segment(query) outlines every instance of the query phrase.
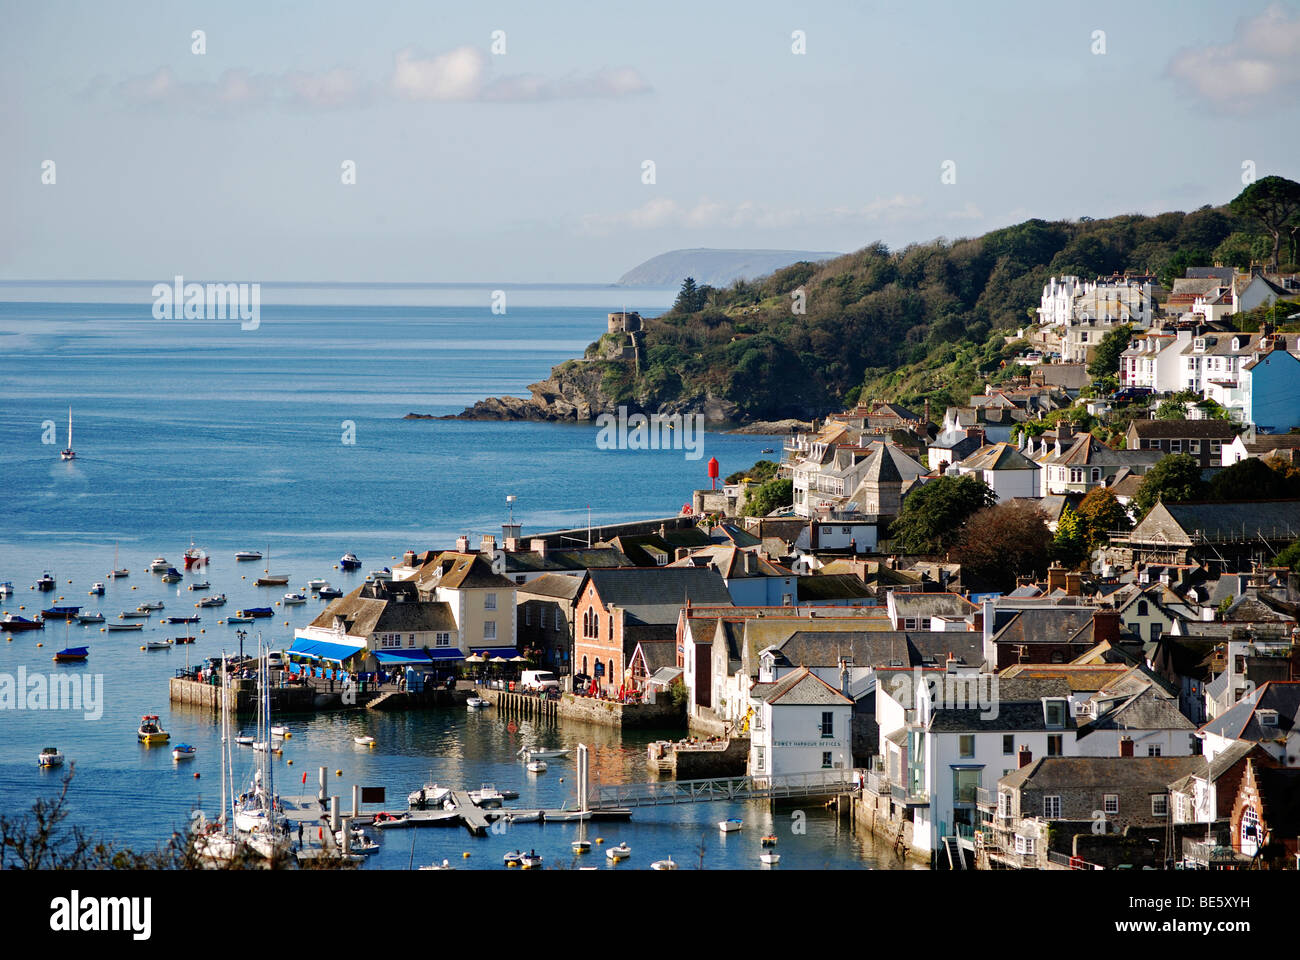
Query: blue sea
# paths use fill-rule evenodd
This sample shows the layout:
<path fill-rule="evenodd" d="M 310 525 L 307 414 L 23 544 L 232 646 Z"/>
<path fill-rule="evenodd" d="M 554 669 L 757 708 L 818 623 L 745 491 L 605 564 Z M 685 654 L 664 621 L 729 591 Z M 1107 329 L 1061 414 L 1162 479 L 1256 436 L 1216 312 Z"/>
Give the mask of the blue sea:
<path fill-rule="evenodd" d="M 514 519 L 530 532 L 676 513 L 707 480 L 705 463 L 716 455 L 724 474 L 752 465 L 772 438 L 708 433 L 701 460 L 688 460 L 682 451 L 603 451 L 596 448 L 596 426 L 402 419 L 406 413 L 452 414 L 489 395 L 528 395 L 527 387 L 601 335 L 609 310 L 662 311 L 673 293 L 597 286 L 509 288 L 506 313 L 491 312 L 491 285 L 283 285 L 265 292 L 256 331 L 227 320 L 154 320 L 147 285 L 0 285 L 0 580 L 12 580 L 17 592 L 0 607 L 28 616 L 57 599 L 114 617 L 148 599 L 165 602 L 142 636 L 175 635 L 158 617 L 194 612 L 189 584 L 202 576 L 230 598 L 225 610 L 274 603 L 284 591 L 252 586 L 264 563 L 235 564 L 235 550 L 259 549 L 296 589 L 320 575 L 346 590 L 408 549 L 450 548 L 458 535 L 499 534 L 514 494 Z M 77 824 L 138 848 L 158 844 L 199 805 L 216 812 L 220 781 L 214 716 L 167 703 L 167 679 L 188 661 L 238 649 L 235 629 L 204 613 L 198 644 L 157 652 L 140 651 L 141 634 L 107 634 L 98 627 L 51 623 L 44 631 L 7 635 L 0 642 L 0 673 L 68 671 L 104 678 L 104 714 L 93 721 L 74 711 L 0 710 L 0 814 L 17 815 L 57 787 L 59 775 L 35 767 L 40 747 L 57 744 L 77 766 L 71 795 Z M 277 764 L 278 787 L 292 794 L 324 764 L 346 798 L 352 783 L 385 787 L 392 807 L 426 780 L 473 788 L 487 781 L 521 790 L 520 806 L 559 805 L 573 788 L 562 761 L 539 778 L 514 760 L 521 744 L 592 744 L 605 782 L 645 779 L 645 736 L 577 725 L 543 726 L 437 711 L 394 715 L 346 714 L 286 719 L 294 733 Z M 705 867 L 757 867 L 758 836 L 782 827 L 765 805 L 706 804 L 638 811 L 631 823 L 604 827 L 611 841 L 633 844 L 638 867 L 667 854 L 693 865 L 703 838 Z M 536 847 L 551 863 L 566 856 L 574 825 L 522 826 L 527 835 L 471 839 L 459 828 L 389 834 L 373 864 L 393 868 L 472 853 L 465 866 L 501 868 L 500 854 L 515 844 Z M 877 864 L 873 840 L 824 812 L 808 811 L 808 831 L 782 840 L 783 864 L 847 867 Z M 160 713 L 174 741 L 198 745 L 198 759 L 178 766 L 168 750 L 140 748 L 134 730 L 142 713 Z M 170 587 L 144 569 L 159 554 L 176 564 L 192 541 L 213 559 L 209 568 Z M 315 599 L 250 627 L 279 649 L 321 609 Z M 88 664 L 53 667 L 50 656 L 65 645 L 89 645 Z M 739 814 L 755 829 L 723 840 L 712 823 Z M 30 588 L 44 569 L 59 579 L 57 591 L 40 595 Z M 76 461 L 61 462 L 71 406 Z M 347 550 L 362 558 L 360 574 L 335 569 Z M 351 742 L 362 731 L 379 740 L 372 750 Z M 94 580 L 109 584 L 105 598 L 86 595 Z M 131 576 L 107 580 L 115 559 Z"/>

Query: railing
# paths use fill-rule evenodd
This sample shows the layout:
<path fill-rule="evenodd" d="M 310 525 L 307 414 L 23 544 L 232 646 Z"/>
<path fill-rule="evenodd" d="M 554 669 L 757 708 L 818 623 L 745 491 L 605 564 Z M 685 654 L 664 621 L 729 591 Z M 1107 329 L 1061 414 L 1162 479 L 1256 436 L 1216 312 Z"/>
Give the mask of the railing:
<path fill-rule="evenodd" d="M 866 775 L 865 782 L 866 789 L 877 796 L 891 795 L 891 782 L 888 776 L 884 773 L 873 771 L 868 771 Z"/>
<path fill-rule="evenodd" d="M 852 771 L 834 770 L 813 773 L 661 782 L 600 786 L 589 792 L 588 807 L 592 809 L 620 808 L 701 802 L 829 796 L 852 793 L 853 789 Z"/>

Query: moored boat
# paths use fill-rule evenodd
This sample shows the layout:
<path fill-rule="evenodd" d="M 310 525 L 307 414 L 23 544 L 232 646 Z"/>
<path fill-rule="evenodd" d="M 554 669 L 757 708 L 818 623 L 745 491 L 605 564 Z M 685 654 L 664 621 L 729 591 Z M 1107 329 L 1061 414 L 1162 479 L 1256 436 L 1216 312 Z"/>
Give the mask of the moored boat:
<path fill-rule="evenodd" d="M 254 561 L 262 559 L 262 553 L 255 551 L 240 551 L 235 554 L 235 559 L 238 561 Z"/>
<path fill-rule="evenodd" d="M 104 583 L 100 582 L 95 582 L 88 593 L 91 595 L 103 596 L 105 594 L 106 590 Z"/>
<path fill-rule="evenodd" d="M 80 624 L 105 623 L 105 616 L 101 613 L 97 612 L 95 613 L 78 614 L 77 619 Z"/>
<path fill-rule="evenodd" d="M 254 618 L 250 616 L 246 616 L 241 614 L 226 617 L 226 623 L 250 623 L 254 622 Z"/>
<path fill-rule="evenodd" d="M 33 620 L 12 614 L 6 614 L 0 620 L 0 630 L 11 632 L 18 632 L 30 630 L 44 629 L 44 621 L 39 618 Z"/>
<path fill-rule="evenodd" d="M 37 580 L 35 585 L 37 589 L 43 592 L 52 591 L 56 585 L 55 579 L 50 572 L 45 571 L 41 577 Z"/>
<path fill-rule="evenodd" d="M 148 566 L 149 571 L 160 573 L 165 572 L 172 566 L 164 557 L 158 556 Z"/>
<path fill-rule="evenodd" d="M 619 845 L 607 849 L 606 853 L 607 859 L 614 861 L 618 861 L 629 858 L 632 852 L 630 847 L 623 841 Z"/>
<path fill-rule="evenodd" d="M 310 591 L 315 592 L 324 587 L 329 586 L 328 581 L 322 578 L 314 578 L 308 581 L 307 586 Z"/>
<path fill-rule="evenodd" d="M 651 864 L 651 868 L 658 871 L 669 870 L 674 870 L 678 869 L 677 863 L 672 860 L 671 856 L 661 860 L 655 861 Z"/>
<path fill-rule="evenodd" d="M 266 618 L 274 616 L 274 610 L 270 607 L 254 607 L 237 611 L 237 616 L 241 617 L 256 618 Z"/>
<path fill-rule="evenodd" d="M 341 569 L 346 571 L 359 569 L 361 566 L 361 562 L 353 553 L 349 552 L 341 557 L 339 565 Z"/>
<path fill-rule="evenodd" d="M 183 575 L 173 567 L 169 567 L 161 578 L 164 583 L 173 583 L 183 581 Z"/>
<path fill-rule="evenodd" d="M 150 612 L 165 609 L 165 604 L 161 601 L 153 601 L 140 604 L 136 609 L 139 611 L 143 611 Z"/>
<path fill-rule="evenodd" d="M 200 567 L 206 564 L 208 559 L 205 552 L 194 545 L 193 540 L 191 540 L 190 547 L 185 551 L 183 556 L 185 569 L 188 570 Z"/>
<path fill-rule="evenodd" d="M 571 848 L 575 854 L 585 854 L 590 852 L 592 845 L 590 841 L 584 840 L 576 840 L 571 843 Z"/>
<path fill-rule="evenodd" d="M 83 662 L 87 660 L 88 656 L 88 647 L 70 647 L 59 651 L 53 656 L 54 662 L 64 663 Z"/>
<path fill-rule="evenodd" d="M 42 611 L 42 616 L 47 620 L 71 620 L 76 618 L 81 608 L 77 606 L 56 605 Z"/>
<path fill-rule="evenodd" d="M 328 584 L 320 588 L 317 592 L 319 599 L 335 599 L 343 596 L 343 591 Z"/>
<path fill-rule="evenodd" d="M 14 592 L 12 581 L 0 581 L 0 598 L 12 596 Z"/>
<path fill-rule="evenodd" d="M 760 860 L 763 864 L 770 865 L 775 865 L 779 863 L 780 859 L 780 854 L 768 851 L 760 854 Z"/>
<path fill-rule="evenodd" d="M 370 747 L 375 745 L 376 741 L 374 737 L 369 735 L 354 736 L 354 744 Z"/>
<path fill-rule="evenodd" d="M 273 586 L 284 586 L 288 585 L 290 579 L 288 575 L 274 574 L 265 574 L 255 580 L 255 585 L 260 587 Z"/>
<path fill-rule="evenodd" d="M 182 743 L 176 745 L 173 749 L 173 758 L 178 761 L 189 759 L 193 759 L 197 753 L 197 749 L 193 745 Z"/>
<path fill-rule="evenodd" d="M 72 412 L 70 406 L 69 410 L 68 431 L 68 446 L 60 452 L 61 460 L 66 461 L 74 460 L 76 456 L 72 446 Z"/>
<path fill-rule="evenodd" d="M 124 611 L 120 612 L 119 619 L 125 620 L 132 619 L 148 619 L 152 616 L 150 611 Z"/>
<path fill-rule="evenodd" d="M 196 623 L 200 622 L 200 616 L 195 616 L 183 617 L 171 616 L 164 618 L 164 622 L 170 624 L 192 623 Z"/>
<path fill-rule="evenodd" d="M 722 833 L 727 833 L 739 831 L 743 825 L 743 820 L 738 818 L 731 818 L 717 822 L 719 829 Z"/>
<path fill-rule="evenodd" d="M 391 581 L 393 577 L 391 570 L 386 567 L 379 570 L 372 570 L 368 575 L 368 579 Z"/>
<path fill-rule="evenodd" d="M 172 645 L 171 641 L 165 640 L 147 640 L 140 649 L 148 651 L 170 649 Z"/>
<path fill-rule="evenodd" d="M 532 773 L 544 773 L 548 768 L 546 760 L 531 760 L 526 763 L 526 769 Z"/>
<path fill-rule="evenodd" d="M 114 623 L 105 624 L 108 631 L 143 631 L 143 624 L 138 622 L 132 623 Z"/>
<path fill-rule="evenodd" d="M 141 720 L 138 730 L 138 738 L 141 743 L 150 744 L 168 742 L 169 734 L 161 727 L 159 715 L 144 715 Z"/>
<path fill-rule="evenodd" d="M 408 796 L 408 804 L 412 807 L 422 809 L 432 807 L 441 807 L 446 799 L 450 796 L 450 788 L 442 787 L 435 783 L 431 783 L 423 786 L 420 790 L 411 792 Z"/>
<path fill-rule="evenodd" d="M 519 751 L 519 755 L 523 757 L 526 761 L 533 760 L 546 760 L 566 758 L 571 751 L 567 749 L 532 749 L 524 747 Z"/>
<path fill-rule="evenodd" d="M 209 581 L 203 580 L 190 584 L 188 588 L 191 591 L 200 591 L 209 589 L 211 585 Z"/>
<path fill-rule="evenodd" d="M 205 608 L 222 606 L 227 602 L 225 593 L 204 598 L 196 603 L 196 607 Z"/>
<path fill-rule="evenodd" d="M 282 599 L 282 603 L 286 606 L 299 605 L 306 603 L 307 599 L 305 595 L 298 593 L 286 593 Z"/>
<path fill-rule="evenodd" d="M 467 699 L 466 703 L 467 709 L 479 709 L 490 706 L 491 702 L 483 698 L 476 696 L 472 696 Z"/>
<path fill-rule="evenodd" d="M 42 749 L 38 757 L 38 766 L 43 767 L 56 767 L 61 766 L 64 762 L 64 757 L 57 747 L 47 747 Z"/>

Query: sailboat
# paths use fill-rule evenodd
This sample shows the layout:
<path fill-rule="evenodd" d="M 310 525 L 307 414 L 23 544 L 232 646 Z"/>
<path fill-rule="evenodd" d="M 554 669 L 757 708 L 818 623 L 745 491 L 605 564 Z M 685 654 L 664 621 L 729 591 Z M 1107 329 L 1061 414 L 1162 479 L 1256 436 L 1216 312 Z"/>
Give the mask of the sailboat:
<path fill-rule="evenodd" d="M 129 570 L 122 568 L 118 568 L 118 544 L 115 540 L 115 549 L 113 566 L 108 575 L 110 579 L 122 578 L 128 576 Z"/>
<path fill-rule="evenodd" d="M 72 447 L 72 412 L 70 406 L 69 410 L 68 431 L 68 443 L 67 448 L 61 451 L 60 456 L 63 461 L 69 461 L 75 459 L 76 454 Z"/>
<path fill-rule="evenodd" d="M 258 765 L 249 791 L 241 796 L 234 811 L 234 825 L 246 835 L 242 839 L 259 854 L 268 859 L 288 852 L 288 841 L 283 830 L 286 819 L 278 797 L 274 790 L 274 766 L 268 750 L 258 753 Z M 271 724 L 270 715 L 269 652 L 259 636 L 259 685 L 258 742 L 269 743 Z"/>
<path fill-rule="evenodd" d="M 255 586 L 286 586 L 289 582 L 289 575 L 271 574 L 269 570 L 270 560 L 270 548 L 268 544 L 267 558 L 266 561 L 267 565 L 264 571 L 264 575 L 255 581 Z"/>
<path fill-rule="evenodd" d="M 214 827 L 199 837 L 195 843 L 196 854 L 204 863 L 217 866 L 231 864 L 238 856 L 240 843 L 230 830 L 230 808 L 227 803 L 232 791 L 227 787 L 233 780 L 232 772 L 229 706 L 226 696 L 227 690 L 226 660 L 223 653 L 221 664 L 222 690 L 221 733 L 221 759 L 222 789 L 221 813 Z"/>

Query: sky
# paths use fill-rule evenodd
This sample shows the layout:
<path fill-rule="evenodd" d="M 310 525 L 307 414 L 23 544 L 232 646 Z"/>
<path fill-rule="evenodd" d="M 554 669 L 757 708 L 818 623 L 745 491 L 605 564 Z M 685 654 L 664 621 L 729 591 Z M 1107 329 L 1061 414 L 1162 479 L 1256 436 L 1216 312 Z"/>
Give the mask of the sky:
<path fill-rule="evenodd" d="M 278 2 L 0 2 L 0 280 L 151 280 L 177 276 L 219 281 L 604 282 L 665 251 L 688 246 L 851 251 L 881 239 L 889 246 L 974 235 L 1032 217 L 1053 219 L 1184 210 L 1228 201 L 1243 188 L 1243 168 L 1300 179 L 1300 2 L 1182 0 L 1130 2 L 672 2 Z"/>

